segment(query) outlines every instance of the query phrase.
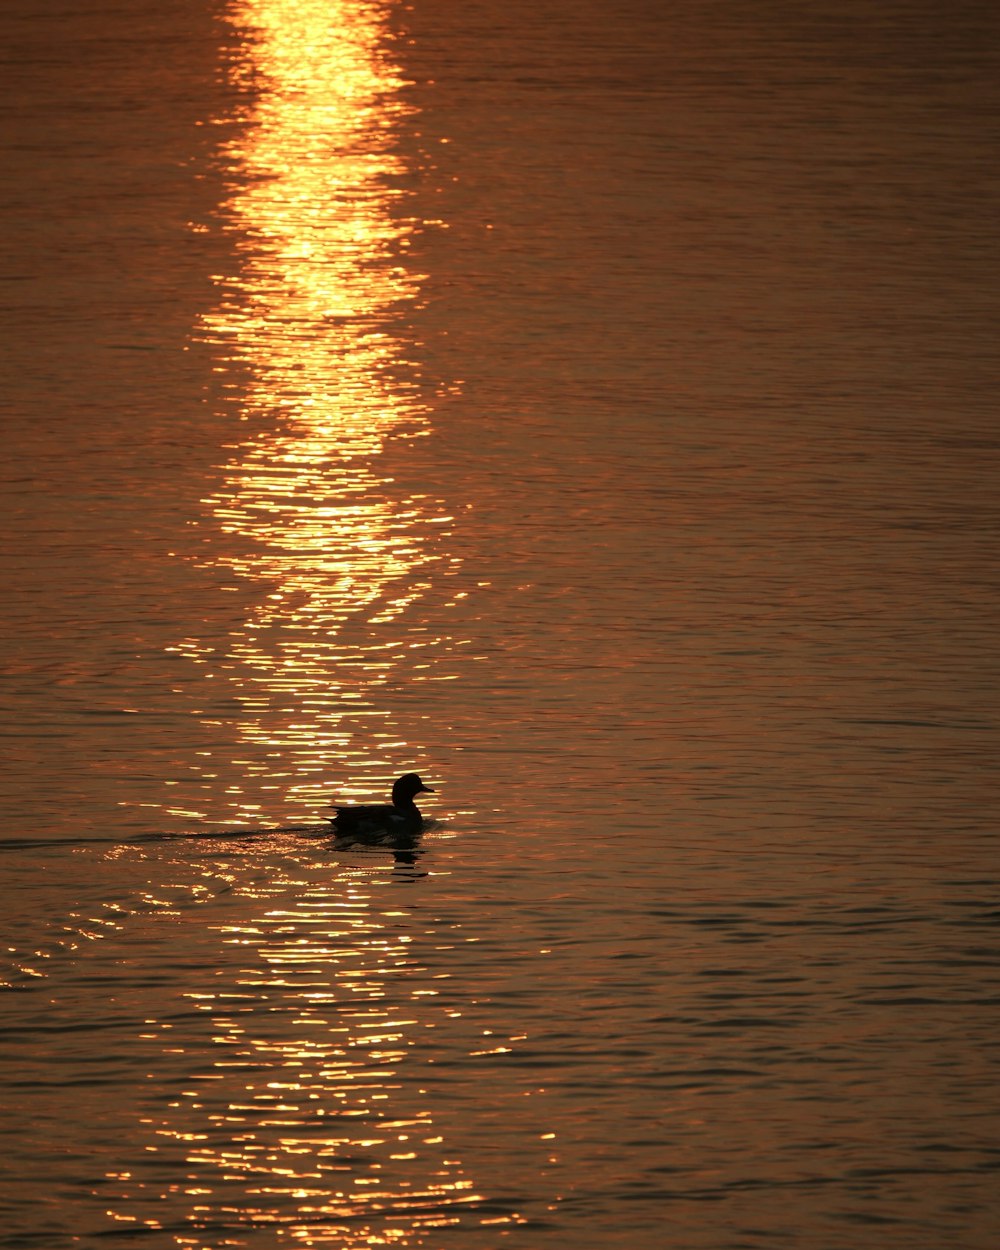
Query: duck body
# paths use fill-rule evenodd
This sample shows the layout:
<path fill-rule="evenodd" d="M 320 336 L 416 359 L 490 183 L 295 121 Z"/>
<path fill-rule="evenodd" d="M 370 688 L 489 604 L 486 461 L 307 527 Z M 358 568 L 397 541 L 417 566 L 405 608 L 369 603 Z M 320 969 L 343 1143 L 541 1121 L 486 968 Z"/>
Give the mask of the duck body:
<path fill-rule="evenodd" d="M 409 773 L 399 778 L 393 785 L 391 804 L 335 806 L 336 815 L 330 819 L 337 836 L 368 838 L 410 838 L 422 829 L 423 818 L 414 801 L 415 794 L 423 792 L 433 792 L 432 788 L 424 785 L 418 774 Z"/>

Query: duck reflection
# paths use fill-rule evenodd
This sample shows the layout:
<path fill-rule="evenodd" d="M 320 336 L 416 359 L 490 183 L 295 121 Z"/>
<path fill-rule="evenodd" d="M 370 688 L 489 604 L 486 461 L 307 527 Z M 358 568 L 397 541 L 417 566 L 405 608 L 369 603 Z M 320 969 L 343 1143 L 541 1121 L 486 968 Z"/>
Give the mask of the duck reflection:
<path fill-rule="evenodd" d="M 382 850 L 391 852 L 394 865 L 401 870 L 401 875 L 404 879 L 413 880 L 420 876 L 427 876 L 426 872 L 417 873 L 414 870 L 422 853 L 421 842 L 421 832 L 407 833 L 384 831 L 380 833 L 362 834 L 358 833 L 342 834 L 338 835 L 333 844 L 333 850 L 340 852 Z"/>

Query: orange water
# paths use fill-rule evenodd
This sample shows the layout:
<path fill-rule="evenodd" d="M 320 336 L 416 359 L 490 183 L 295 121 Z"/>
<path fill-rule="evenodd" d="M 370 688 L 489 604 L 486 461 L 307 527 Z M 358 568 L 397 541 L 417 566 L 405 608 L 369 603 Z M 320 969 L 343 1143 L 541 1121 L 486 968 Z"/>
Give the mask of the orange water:
<path fill-rule="evenodd" d="M 5 1247 L 142 1245 L 478 1248 L 990 1248 L 996 1244 L 996 460 L 995 19 L 985 7 L 797 5 L 391 4 L 322 0 L 45 8 L 17 0 L 3 11 L 11 134 L 0 214 L 5 241 L 5 734 L 3 884 Z M 418 856 L 333 845 L 322 822 L 328 802 L 375 797 L 411 768 L 436 787 Z"/>

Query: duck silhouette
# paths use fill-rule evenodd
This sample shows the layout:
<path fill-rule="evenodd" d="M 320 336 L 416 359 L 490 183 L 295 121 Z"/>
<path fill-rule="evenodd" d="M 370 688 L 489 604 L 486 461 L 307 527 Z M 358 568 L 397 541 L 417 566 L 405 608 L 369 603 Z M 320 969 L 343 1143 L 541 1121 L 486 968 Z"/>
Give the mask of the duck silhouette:
<path fill-rule="evenodd" d="M 423 818 L 414 801 L 415 795 L 422 792 L 434 793 L 432 788 L 425 785 L 416 773 L 408 773 L 397 779 L 392 788 L 392 804 L 335 806 L 336 815 L 330 819 L 334 830 L 339 837 L 378 838 L 408 838 L 419 833 L 423 825 Z"/>

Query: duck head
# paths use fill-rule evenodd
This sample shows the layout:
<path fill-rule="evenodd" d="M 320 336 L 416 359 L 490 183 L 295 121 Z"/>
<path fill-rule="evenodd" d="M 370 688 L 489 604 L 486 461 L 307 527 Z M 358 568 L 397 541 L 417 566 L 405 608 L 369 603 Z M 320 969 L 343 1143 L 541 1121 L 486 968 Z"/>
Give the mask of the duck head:
<path fill-rule="evenodd" d="M 414 773 L 409 773 L 400 777 L 394 784 L 392 790 L 392 801 L 395 806 L 407 806 L 412 803 L 415 795 L 422 792 L 433 792 L 433 788 L 424 785 L 420 777 Z"/>

